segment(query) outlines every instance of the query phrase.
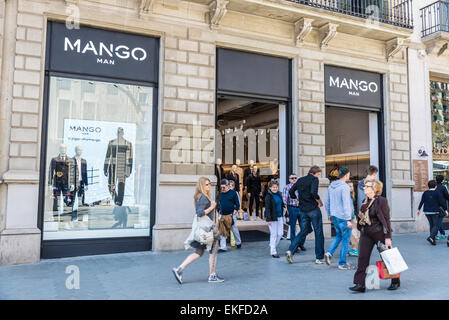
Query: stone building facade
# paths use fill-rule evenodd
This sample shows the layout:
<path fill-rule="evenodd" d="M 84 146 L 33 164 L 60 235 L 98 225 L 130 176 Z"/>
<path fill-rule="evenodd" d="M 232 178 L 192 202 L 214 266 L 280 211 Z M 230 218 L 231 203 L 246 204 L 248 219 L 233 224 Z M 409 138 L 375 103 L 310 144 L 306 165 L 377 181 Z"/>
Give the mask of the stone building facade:
<path fill-rule="evenodd" d="M 150 206 L 155 218 L 150 222 L 152 250 L 180 250 L 190 230 L 193 209 L 192 194 L 199 176 L 208 176 L 214 183 L 214 152 L 217 100 L 216 87 L 217 47 L 284 58 L 291 62 L 291 109 L 292 125 L 290 166 L 299 175 L 305 175 L 312 164 L 326 168 L 326 129 L 325 66 L 334 66 L 380 74 L 382 95 L 378 139 L 385 148 L 380 149 L 382 174 L 391 208 L 394 232 L 416 232 L 414 204 L 417 196 L 413 191 L 410 101 L 411 96 L 409 63 L 412 30 L 411 23 L 401 24 L 394 17 L 387 23 L 343 13 L 333 12 L 331 7 L 318 8 L 289 1 L 238 1 L 122 0 L 113 2 L 103 0 L 15 0 L 0 2 L 1 107 L 0 112 L 0 264 L 39 262 L 43 241 L 39 210 L 42 199 L 40 184 L 42 154 L 46 152 L 43 141 L 46 137 L 45 117 L 47 81 L 46 65 L 48 22 L 79 21 L 80 25 L 104 30 L 149 36 L 159 39 L 156 136 L 156 176 L 152 189 L 156 201 Z M 324 199 L 329 182 L 324 171 L 320 184 L 320 193 Z M 324 218 L 325 236 L 331 236 L 331 224 Z"/>

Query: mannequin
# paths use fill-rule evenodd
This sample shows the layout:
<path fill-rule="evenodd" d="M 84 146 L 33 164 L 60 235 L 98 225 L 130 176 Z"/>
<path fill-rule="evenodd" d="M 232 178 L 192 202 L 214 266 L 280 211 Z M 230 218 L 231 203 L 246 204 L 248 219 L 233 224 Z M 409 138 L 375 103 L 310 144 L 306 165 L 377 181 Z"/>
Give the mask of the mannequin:
<path fill-rule="evenodd" d="M 239 182 L 238 180 L 239 186 L 239 191 L 238 191 L 240 199 L 241 199 L 240 204 L 240 211 L 242 211 L 242 203 L 243 185 L 243 168 L 240 167 L 241 163 L 240 159 L 236 159 L 236 167 L 237 165 L 236 173 L 237 173 L 239 177 Z"/>
<path fill-rule="evenodd" d="M 254 220 L 255 218 L 253 214 L 253 201 L 255 201 L 256 207 L 255 217 L 260 217 L 259 214 L 260 195 L 261 191 L 261 179 L 259 173 L 258 175 L 258 170 L 257 166 L 253 166 L 251 174 L 248 176 L 247 183 L 247 187 L 249 199 L 249 214 L 254 217 L 252 219 Z"/>
<path fill-rule="evenodd" d="M 215 174 L 217 177 L 217 182 L 220 183 L 220 182 L 224 177 L 224 170 L 222 166 L 222 160 L 221 158 L 217 158 L 216 161 L 215 170 Z"/>
<path fill-rule="evenodd" d="M 237 172 L 238 168 L 236 164 L 232 165 L 231 170 L 228 174 L 226 178 L 229 180 L 233 180 L 235 184 L 235 188 L 234 190 L 238 193 L 240 193 L 240 189 L 239 176 Z"/>
<path fill-rule="evenodd" d="M 252 169 L 255 164 L 254 160 L 249 160 L 249 167 L 245 168 L 244 172 L 243 183 L 244 188 L 246 188 L 247 184 L 247 179 L 250 174 L 251 174 L 252 170 Z"/>
<path fill-rule="evenodd" d="M 74 205 L 77 200 L 79 204 L 79 198 L 83 199 L 82 200 L 82 204 L 84 205 L 84 200 L 85 192 L 88 188 L 87 171 L 87 164 L 86 160 L 81 157 L 83 150 L 82 146 L 75 146 L 75 156 L 73 157 L 74 167 L 74 192 L 72 196 L 72 204 L 73 202 L 72 211 L 72 221 L 78 221 L 78 205 Z"/>
<path fill-rule="evenodd" d="M 53 211 L 58 211 L 58 215 L 62 215 L 64 211 L 63 204 L 62 200 L 64 195 L 64 201 L 67 205 L 71 205 L 71 198 L 68 197 L 69 192 L 74 190 L 73 173 L 72 169 L 73 167 L 73 159 L 68 157 L 66 153 L 67 149 L 66 144 L 60 144 L 59 149 L 59 155 L 51 159 L 49 171 L 49 177 L 48 184 L 50 188 L 52 188 L 54 200 L 53 203 Z M 59 212 L 58 209 L 58 195 L 60 198 Z"/>
<path fill-rule="evenodd" d="M 109 142 L 105 158 L 104 167 L 104 175 L 108 177 L 108 185 L 109 191 L 115 204 L 121 206 L 123 202 L 126 178 L 130 177 L 132 170 L 133 160 L 132 143 L 124 139 L 124 129 L 120 127 L 117 130 L 117 138 Z"/>

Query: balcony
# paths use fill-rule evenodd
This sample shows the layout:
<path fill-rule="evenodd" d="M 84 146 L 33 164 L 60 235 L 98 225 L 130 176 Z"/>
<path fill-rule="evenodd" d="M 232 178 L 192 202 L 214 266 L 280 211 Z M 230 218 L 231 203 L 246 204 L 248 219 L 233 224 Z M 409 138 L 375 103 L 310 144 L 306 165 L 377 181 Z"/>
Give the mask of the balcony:
<path fill-rule="evenodd" d="M 411 0 L 287 0 L 289 1 L 310 6 L 344 14 L 373 20 L 392 25 L 411 29 L 413 28 L 412 9 L 412 5 Z"/>
<path fill-rule="evenodd" d="M 438 1 L 421 9 L 422 36 L 422 40 L 426 47 L 427 54 L 437 54 L 438 57 L 443 54 L 448 48 L 449 40 L 449 2 L 443 1 Z"/>
<path fill-rule="evenodd" d="M 421 9 L 422 33 L 422 37 L 426 37 L 433 34 L 441 32 L 449 32 L 449 2 L 443 1 L 438 1 Z"/>

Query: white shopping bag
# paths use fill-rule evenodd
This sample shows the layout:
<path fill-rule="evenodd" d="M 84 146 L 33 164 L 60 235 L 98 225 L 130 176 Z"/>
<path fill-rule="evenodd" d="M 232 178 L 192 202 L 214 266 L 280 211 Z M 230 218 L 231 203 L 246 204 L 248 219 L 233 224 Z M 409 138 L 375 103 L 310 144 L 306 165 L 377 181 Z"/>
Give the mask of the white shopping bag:
<path fill-rule="evenodd" d="M 401 255 L 398 249 L 399 248 L 393 248 L 381 252 L 380 254 L 382 259 L 384 262 L 388 271 L 391 275 L 394 275 L 402 272 L 408 269 L 408 267 Z"/>

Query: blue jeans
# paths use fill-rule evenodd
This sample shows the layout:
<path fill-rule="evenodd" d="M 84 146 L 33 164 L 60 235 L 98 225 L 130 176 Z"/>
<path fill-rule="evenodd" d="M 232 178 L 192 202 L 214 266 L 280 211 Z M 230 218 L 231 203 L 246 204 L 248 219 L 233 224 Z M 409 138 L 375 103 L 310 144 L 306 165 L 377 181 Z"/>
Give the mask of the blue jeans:
<path fill-rule="evenodd" d="M 445 235 L 445 231 L 443 227 L 443 218 L 445 217 L 441 217 L 439 223 L 440 221 L 438 232 L 439 230 L 440 235 Z"/>
<path fill-rule="evenodd" d="M 288 206 L 289 219 L 290 231 L 290 239 L 292 242 L 296 235 L 296 224 L 298 220 L 300 223 L 300 212 L 298 207 Z"/>
<path fill-rule="evenodd" d="M 332 221 L 334 225 L 336 232 L 336 236 L 327 252 L 333 256 L 334 253 L 341 241 L 340 255 L 339 260 L 339 265 L 342 266 L 346 264 L 346 258 L 348 250 L 352 229 L 347 227 L 347 221 L 336 217 L 332 216 Z"/>
<path fill-rule="evenodd" d="M 290 239 L 292 242 L 296 235 L 296 225 L 297 221 L 299 221 L 300 229 L 301 231 L 301 224 L 300 222 L 302 213 L 301 212 L 298 207 L 288 206 L 289 217 L 290 233 Z M 311 226 L 310 223 L 307 227 L 308 231 L 307 234 L 311 233 L 313 231 Z M 303 244 L 304 243 L 300 244 L 303 245 Z"/>
<path fill-rule="evenodd" d="M 300 227 L 301 230 L 299 234 L 295 236 L 289 248 L 289 250 L 293 255 L 299 246 L 304 244 L 307 235 L 309 230 L 308 227 L 312 224 L 315 235 L 315 251 L 316 259 L 324 259 L 324 237 L 322 223 L 322 218 L 321 209 L 317 208 L 309 212 L 301 212 Z"/>

